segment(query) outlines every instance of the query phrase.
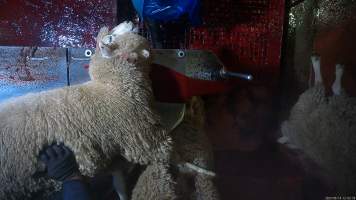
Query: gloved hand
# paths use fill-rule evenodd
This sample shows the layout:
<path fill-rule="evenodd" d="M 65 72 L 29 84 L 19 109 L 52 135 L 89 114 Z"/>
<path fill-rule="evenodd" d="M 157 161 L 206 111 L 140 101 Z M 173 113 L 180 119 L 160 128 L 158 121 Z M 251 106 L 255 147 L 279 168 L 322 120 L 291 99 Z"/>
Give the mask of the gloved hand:
<path fill-rule="evenodd" d="M 76 175 L 80 175 L 79 168 L 78 164 L 77 163 L 73 152 L 67 147 L 63 145 L 64 144 L 58 145 L 54 144 L 46 148 L 41 152 L 40 153 L 40 159 L 46 164 L 47 168 L 47 173 L 49 177 L 55 180 L 60 181 L 64 181 Z"/>

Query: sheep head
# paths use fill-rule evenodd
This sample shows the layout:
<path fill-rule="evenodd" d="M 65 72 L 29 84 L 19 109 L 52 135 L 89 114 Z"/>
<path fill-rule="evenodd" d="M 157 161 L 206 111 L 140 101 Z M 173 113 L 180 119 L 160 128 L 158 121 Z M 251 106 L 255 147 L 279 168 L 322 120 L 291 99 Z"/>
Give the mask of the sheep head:
<path fill-rule="evenodd" d="M 124 22 L 112 29 L 111 31 L 106 27 L 101 28 L 97 37 L 96 52 L 91 59 L 89 72 L 92 80 L 99 80 L 116 78 L 123 75 L 122 73 L 126 73 L 131 70 L 148 71 L 151 63 L 149 41 L 136 33 L 134 26 L 131 22 Z"/>

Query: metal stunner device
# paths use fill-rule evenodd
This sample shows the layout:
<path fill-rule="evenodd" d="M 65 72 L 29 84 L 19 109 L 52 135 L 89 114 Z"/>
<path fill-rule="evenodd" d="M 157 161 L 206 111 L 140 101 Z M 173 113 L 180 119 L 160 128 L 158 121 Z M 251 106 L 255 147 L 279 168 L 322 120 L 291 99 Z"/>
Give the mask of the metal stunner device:
<path fill-rule="evenodd" d="M 175 71 L 193 79 L 208 80 L 220 80 L 230 78 L 238 78 L 243 79 L 249 81 L 253 80 L 253 75 L 249 74 L 227 71 L 224 65 L 216 55 L 212 52 L 204 50 L 192 50 L 170 49 L 152 49 L 153 63 L 161 65 L 169 68 Z"/>

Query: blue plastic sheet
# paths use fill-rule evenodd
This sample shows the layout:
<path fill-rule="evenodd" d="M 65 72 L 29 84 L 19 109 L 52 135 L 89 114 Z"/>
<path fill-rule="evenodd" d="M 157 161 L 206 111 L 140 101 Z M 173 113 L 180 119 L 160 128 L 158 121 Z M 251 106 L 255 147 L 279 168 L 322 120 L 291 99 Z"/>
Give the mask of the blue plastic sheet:
<path fill-rule="evenodd" d="M 188 16 L 190 21 L 192 25 L 196 25 L 200 24 L 200 18 L 199 14 L 200 2 L 199 0 L 132 0 L 134 6 L 136 10 L 142 19 L 148 18 L 154 20 L 161 21 L 165 22 L 178 20 L 181 16 L 186 15 Z"/>

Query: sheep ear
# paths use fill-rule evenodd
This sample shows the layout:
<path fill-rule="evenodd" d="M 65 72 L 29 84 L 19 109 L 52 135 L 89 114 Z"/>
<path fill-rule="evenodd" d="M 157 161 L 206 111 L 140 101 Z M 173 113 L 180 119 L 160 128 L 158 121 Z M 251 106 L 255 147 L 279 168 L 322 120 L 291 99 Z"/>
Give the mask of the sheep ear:
<path fill-rule="evenodd" d="M 96 48 L 98 51 L 99 47 L 99 43 L 104 36 L 108 35 L 109 31 L 108 27 L 104 26 L 106 27 L 102 27 L 99 32 L 96 39 Z"/>
<path fill-rule="evenodd" d="M 148 50 L 144 49 L 141 51 L 141 55 L 145 58 L 146 58 L 146 59 L 150 57 L 150 52 Z"/>
<path fill-rule="evenodd" d="M 126 21 L 119 24 L 119 25 L 113 28 L 112 33 L 112 34 L 116 36 L 124 34 L 129 32 L 133 32 L 134 28 L 135 28 L 133 23 L 129 21 Z"/>
<path fill-rule="evenodd" d="M 109 31 L 108 27 L 104 26 L 105 27 L 102 27 L 99 31 L 97 38 L 97 40 L 101 39 L 106 35 L 108 35 Z"/>

